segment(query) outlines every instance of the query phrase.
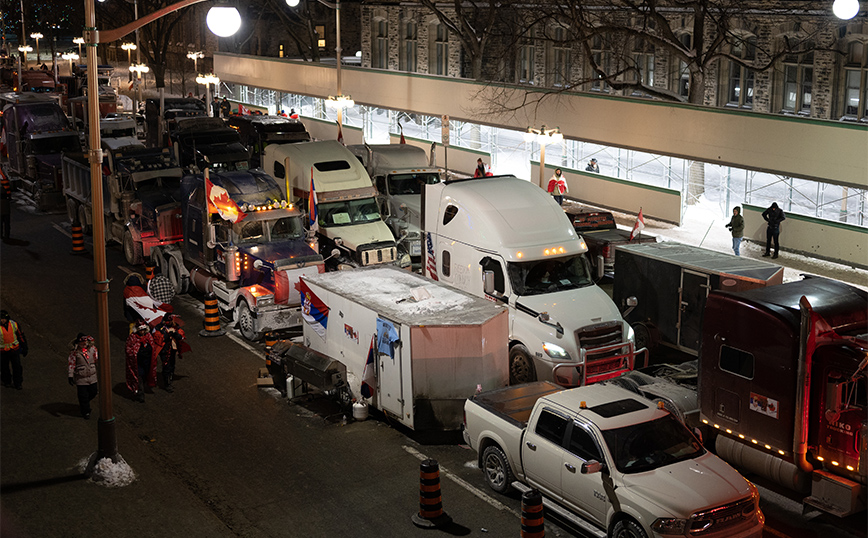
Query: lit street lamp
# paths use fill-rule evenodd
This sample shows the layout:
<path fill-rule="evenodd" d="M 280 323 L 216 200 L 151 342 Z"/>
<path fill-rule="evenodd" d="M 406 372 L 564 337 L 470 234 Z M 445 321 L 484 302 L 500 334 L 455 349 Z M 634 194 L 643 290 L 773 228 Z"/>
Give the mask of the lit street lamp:
<path fill-rule="evenodd" d="M 204 58 L 204 53 L 200 51 L 190 52 L 186 55 L 188 59 L 192 59 L 194 62 L 194 71 L 197 75 L 198 73 L 197 63 L 198 59 Z"/>
<path fill-rule="evenodd" d="M 112 406 L 112 395 L 108 298 L 109 282 L 107 277 L 104 222 L 102 218 L 95 218 L 93 223 L 94 267 L 93 287 L 97 303 L 98 347 L 102 356 L 99 362 L 99 402 L 100 418 L 98 422 L 98 448 L 97 459 L 108 458 L 118 463 L 117 439 Z M 96 49 L 99 43 L 109 43 L 120 39 L 153 21 L 187 6 L 198 3 L 205 0 L 183 0 L 165 7 L 115 30 L 96 31 L 95 0 L 85 0 L 85 38 L 87 50 L 87 60 L 88 116 L 90 125 L 99 125 L 99 97 L 97 71 Z M 102 174 L 102 153 L 100 132 L 97 127 L 88 131 L 88 158 L 90 166 L 92 209 L 94 215 L 103 215 L 104 210 Z M 216 35 L 224 35 L 227 30 L 223 20 L 211 16 L 212 7 L 208 15 L 208 26 Z M 240 25 L 240 16 L 235 8 L 230 8 L 238 19 Z"/>
<path fill-rule="evenodd" d="M 544 124 L 541 129 L 537 129 L 529 127 L 524 135 L 524 140 L 529 143 L 535 140 L 539 143 L 540 149 L 539 180 L 540 187 L 545 189 L 547 186 L 545 182 L 545 148 L 547 144 L 554 143 L 559 143 L 563 141 L 563 136 L 560 132 L 558 127 L 551 129 L 547 129 Z"/>
<path fill-rule="evenodd" d="M 132 50 L 136 50 L 138 46 L 134 43 L 128 42 L 121 45 L 122 50 L 126 50 L 128 53 L 128 63 L 130 67 L 132 67 L 131 54 Z M 130 73 L 129 78 L 130 82 L 132 79 L 132 69 L 130 69 Z"/>
<path fill-rule="evenodd" d="M 215 85 L 215 95 L 218 90 L 220 79 L 216 76 L 212 74 L 202 76 L 198 76 L 196 79 L 197 84 L 204 84 L 206 87 L 206 103 L 209 110 L 209 115 L 213 115 L 213 110 L 211 110 L 212 103 L 211 102 L 211 96 L 210 85 L 213 84 Z"/>
<path fill-rule="evenodd" d="M 18 46 L 18 51 L 24 53 L 24 66 L 26 69 L 28 61 L 27 58 L 27 54 L 32 51 L 34 51 L 32 47 L 28 45 Z"/>
<path fill-rule="evenodd" d="M 39 46 L 39 39 L 44 38 L 43 34 L 36 32 L 30 34 L 30 37 L 36 40 L 36 61 L 38 67 L 40 59 Z"/>
<path fill-rule="evenodd" d="M 74 75 L 72 68 L 72 63 L 81 57 L 77 54 L 73 52 L 71 53 L 63 53 L 61 56 L 62 59 L 69 61 L 70 75 Z"/>
<path fill-rule="evenodd" d="M 82 53 L 81 49 L 81 45 L 84 44 L 84 38 L 80 37 L 77 37 L 73 39 L 73 43 L 78 45 L 79 52 L 78 53 L 80 57 Z"/>
<path fill-rule="evenodd" d="M 342 111 L 344 107 L 352 108 L 355 103 L 350 97 L 342 95 L 341 74 L 342 53 L 341 42 L 340 9 L 340 0 L 333 3 L 326 0 L 316 0 L 320 3 L 336 11 L 336 69 L 337 97 L 330 96 L 325 104 L 330 108 L 336 109 L 337 113 L 338 137 L 342 140 Z M 289 7 L 295 7 L 299 4 L 300 0 L 285 0 Z"/>

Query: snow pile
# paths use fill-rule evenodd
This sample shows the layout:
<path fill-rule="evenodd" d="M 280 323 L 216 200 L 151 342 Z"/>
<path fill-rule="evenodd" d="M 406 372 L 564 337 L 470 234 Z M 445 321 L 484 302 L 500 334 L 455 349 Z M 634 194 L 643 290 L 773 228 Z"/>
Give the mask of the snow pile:
<path fill-rule="evenodd" d="M 92 465 L 91 462 L 96 459 L 96 452 L 88 458 L 82 459 L 78 464 L 80 471 L 85 474 L 90 473 L 90 481 L 102 486 L 112 488 L 123 487 L 129 485 L 136 480 L 136 474 L 132 469 L 124 460 L 120 454 L 117 455 L 117 462 L 113 462 L 110 458 L 101 458 Z"/>

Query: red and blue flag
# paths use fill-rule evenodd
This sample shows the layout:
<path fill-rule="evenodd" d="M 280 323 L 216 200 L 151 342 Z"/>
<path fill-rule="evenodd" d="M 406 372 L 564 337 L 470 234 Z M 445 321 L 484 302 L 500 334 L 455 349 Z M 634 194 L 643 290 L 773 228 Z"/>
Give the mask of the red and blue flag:
<path fill-rule="evenodd" d="M 319 336 L 325 340 L 328 320 L 329 308 L 322 300 L 318 298 L 308 286 L 304 279 L 300 279 L 297 287 L 300 293 L 302 301 L 302 306 L 301 313 L 303 318 Z"/>

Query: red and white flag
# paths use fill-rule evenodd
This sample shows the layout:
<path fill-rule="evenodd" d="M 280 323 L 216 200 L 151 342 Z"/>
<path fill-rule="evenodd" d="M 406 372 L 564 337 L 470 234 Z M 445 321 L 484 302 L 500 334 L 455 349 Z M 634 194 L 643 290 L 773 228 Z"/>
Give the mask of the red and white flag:
<path fill-rule="evenodd" d="M 635 224 L 630 235 L 629 240 L 632 241 L 634 237 L 638 236 L 644 228 L 645 224 L 642 209 L 640 206 L 640 210 Z"/>
<path fill-rule="evenodd" d="M 239 103 L 238 108 L 239 114 L 242 115 L 248 115 L 250 114 L 250 110 L 246 107 L 243 105 Z"/>
<path fill-rule="evenodd" d="M 137 313 L 152 327 L 154 327 L 159 324 L 165 314 L 173 312 L 173 307 L 169 304 L 158 301 L 149 296 L 145 289 L 139 286 L 126 286 L 123 291 L 124 299 L 126 304 Z"/>
<path fill-rule="evenodd" d="M 338 130 L 337 141 L 345 145 L 340 124 L 338 124 Z"/>
<path fill-rule="evenodd" d="M 242 212 L 235 202 L 232 200 L 225 189 L 212 183 L 209 176 L 209 169 L 206 168 L 205 174 L 206 192 L 210 212 L 212 206 L 222 218 L 233 223 L 239 222 L 246 217 L 246 213 Z"/>
<path fill-rule="evenodd" d="M 400 144 L 406 144 L 406 142 L 403 131 L 403 126 L 399 123 L 398 125 L 400 129 Z"/>

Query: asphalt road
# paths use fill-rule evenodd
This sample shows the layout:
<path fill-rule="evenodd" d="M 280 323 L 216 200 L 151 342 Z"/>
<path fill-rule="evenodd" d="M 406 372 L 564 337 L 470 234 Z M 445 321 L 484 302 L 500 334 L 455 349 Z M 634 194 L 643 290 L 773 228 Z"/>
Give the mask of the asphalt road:
<path fill-rule="evenodd" d="M 344 414 L 329 398 L 299 398 L 290 404 L 273 389 L 256 388 L 255 376 L 264 363 L 262 346 L 245 344 L 233 331 L 225 337 L 204 338 L 197 335 L 202 325 L 201 297 L 188 296 L 177 298 L 173 306 L 185 321 L 192 352 L 179 362 L 174 394 L 156 388 L 143 404 L 132 401 L 124 385 L 123 348 L 127 327 L 122 314 L 122 282 L 127 269 L 120 246 L 108 246 L 112 407 L 119 452 L 138 476 L 134 483 L 123 488 L 107 488 L 85 479 L 79 467 L 97 448 L 97 413 L 87 422 L 78 415 L 75 392 L 66 382 L 67 345 L 78 332 L 97 333 L 92 256 L 72 256 L 64 215 L 37 215 L 13 209 L 12 240 L 0 245 L 0 303 L 22 326 L 30 341 L 30 353 L 24 360 L 24 391 L 2 388 L 0 405 L 0 533 L 4 537 L 271 537 L 404 537 L 442 535 L 507 537 L 520 535 L 520 496 L 499 496 L 486 488 L 481 474 L 474 466 L 475 455 L 453 434 L 416 435 L 377 415 L 366 421 L 343 424 Z M 815 513 L 802 517 L 799 504 L 786 496 L 763 489 L 763 508 L 770 520 L 764 536 L 806 538 L 865 536 L 864 515 L 842 521 Z M 431 457 L 440 463 L 443 506 L 454 524 L 437 531 L 414 527 L 410 517 L 418 511 L 420 460 Z M 559 522 L 547 521 L 547 536 L 582 536 Z"/>

